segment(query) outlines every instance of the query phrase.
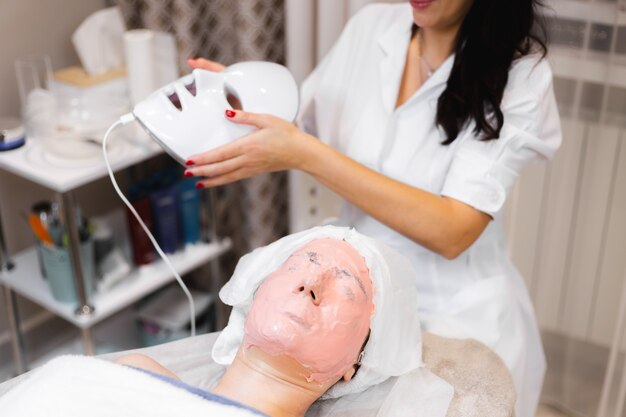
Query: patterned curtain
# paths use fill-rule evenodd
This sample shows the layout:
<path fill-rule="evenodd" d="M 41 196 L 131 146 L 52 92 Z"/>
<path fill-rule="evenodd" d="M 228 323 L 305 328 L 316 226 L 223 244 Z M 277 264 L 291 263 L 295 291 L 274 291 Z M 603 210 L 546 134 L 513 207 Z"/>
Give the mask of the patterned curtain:
<path fill-rule="evenodd" d="M 283 0 L 114 0 L 121 10 L 129 29 L 144 28 L 172 33 L 177 39 L 181 71 L 189 72 L 185 62 L 187 57 L 204 57 L 226 65 L 245 60 L 265 60 L 285 64 L 284 9 Z M 220 228 L 219 234 L 233 239 L 234 245 L 230 258 L 226 257 L 223 266 L 225 274 L 229 274 L 239 257 L 252 249 L 269 243 L 286 234 L 288 225 L 287 190 L 287 177 L 285 173 L 276 173 L 257 177 L 219 188 L 216 211 Z"/>

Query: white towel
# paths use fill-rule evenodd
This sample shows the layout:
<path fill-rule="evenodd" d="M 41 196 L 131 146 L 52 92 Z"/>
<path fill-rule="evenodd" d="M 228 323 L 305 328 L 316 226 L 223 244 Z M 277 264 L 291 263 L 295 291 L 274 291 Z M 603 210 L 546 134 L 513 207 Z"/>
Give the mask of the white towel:
<path fill-rule="evenodd" d="M 258 414 L 246 409 L 210 401 L 151 375 L 131 368 L 95 358 L 80 356 L 63 356 L 49 362 L 35 371 L 22 383 L 0 398 L 0 408 L 2 417 L 92 417 L 183 416 L 258 417 Z"/>

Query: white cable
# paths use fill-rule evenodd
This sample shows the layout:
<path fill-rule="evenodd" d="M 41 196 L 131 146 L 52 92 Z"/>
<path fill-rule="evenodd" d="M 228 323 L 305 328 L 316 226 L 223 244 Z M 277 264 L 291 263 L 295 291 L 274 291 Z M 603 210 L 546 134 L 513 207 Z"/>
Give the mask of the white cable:
<path fill-rule="evenodd" d="M 161 257 L 172 272 L 186 296 L 188 300 L 191 320 L 191 337 L 195 336 L 196 331 L 195 327 L 195 308 L 192 296 L 181 278 L 174 268 L 166 254 L 162 250 L 154 237 L 134 208 L 121 191 L 115 179 L 110 163 L 108 159 L 106 146 L 108 137 L 112 131 L 118 127 L 133 122 L 135 118 L 132 112 L 124 115 L 107 130 L 104 136 L 102 144 L 103 153 L 109 176 L 116 192 L 132 213 L 139 223 L 149 238 L 157 252 Z"/>

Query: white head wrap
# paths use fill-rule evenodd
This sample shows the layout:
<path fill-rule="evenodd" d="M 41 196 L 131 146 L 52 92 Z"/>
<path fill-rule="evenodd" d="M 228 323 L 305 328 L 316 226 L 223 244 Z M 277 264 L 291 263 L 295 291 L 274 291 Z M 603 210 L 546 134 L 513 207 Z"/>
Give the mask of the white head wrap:
<path fill-rule="evenodd" d="M 312 240 L 324 238 L 332 238 L 348 242 L 364 257 L 373 282 L 375 310 L 371 320 L 371 333 L 364 350 L 360 368 L 354 377 L 346 383 L 342 380 L 329 389 L 322 398 L 336 398 L 347 394 L 358 393 L 391 377 L 402 375 L 422 366 L 421 354 L 422 348 L 420 323 L 418 313 L 416 279 L 409 261 L 398 253 L 378 242 L 346 227 L 322 226 L 287 236 L 269 245 L 257 249 L 241 258 L 231 279 L 221 290 L 219 295 L 223 302 L 233 307 L 227 327 L 222 331 L 213 348 L 212 355 L 216 363 L 229 366 L 234 359 L 244 337 L 244 323 L 257 289 L 266 278 L 283 264 L 292 253 Z"/>

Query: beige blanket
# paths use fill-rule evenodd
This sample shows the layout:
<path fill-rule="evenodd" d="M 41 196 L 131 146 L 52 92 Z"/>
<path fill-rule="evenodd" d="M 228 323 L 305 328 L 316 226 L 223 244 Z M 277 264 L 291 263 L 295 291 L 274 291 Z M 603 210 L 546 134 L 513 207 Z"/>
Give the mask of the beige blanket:
<path fill-rule="evenodd" d="M 513 417 L 516 394 L 511 374 L 499 357 L 483 344 L 472 339 L 463 340 L 446 338 L 430 334 L 423 333 L 423 359 L 427 366 L 432 372 L 452 385 L 456 389 L 446 417 L 467 417 L 471 416 L 500 417 Z"/>

